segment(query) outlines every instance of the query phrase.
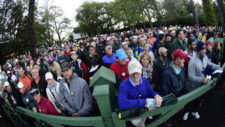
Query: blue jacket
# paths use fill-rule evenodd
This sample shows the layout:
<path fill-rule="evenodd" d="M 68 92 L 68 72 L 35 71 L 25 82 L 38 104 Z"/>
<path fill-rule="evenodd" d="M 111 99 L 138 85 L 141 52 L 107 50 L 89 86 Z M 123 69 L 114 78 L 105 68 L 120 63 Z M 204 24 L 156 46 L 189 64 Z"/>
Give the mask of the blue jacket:
<path fill-rule="evenodd" d="M 139 55 L 143 52 L 144 52 L 144 51 L 141 46 L 142 45 L 140 45 L 136 47 L 134 51 L 134 57 L 137 58 L 138 58 Z M 149 50 L 152 51 L 152 49 L 149 45 Z"/>
<path fill-rule="evenodd" d="M 142 77 L 141 78 L 142 81 L 141 84 L 134 86 L 131 83 L 129 79 L 131 78 L 129 78 L 125 79 L 121 84 L 119 90 L 118 101 L 118 105 L 120 109 L 127 109 L 137 107 L 144 107 L 146 103 L 146 98 L 154 98 L 154 97 L 157 93 L 153 91 L 152 86 L 151 88 L 150 84 L 146 78 Z"/>
<path fill-rule="evenodd" d="M 113 53 L 111 58 L 109 55 L 107 55 L 103 56 L 102 61 L 103 59 L 103 63 L 111 64 L 115 62 L 116 62 L 116 55 L 114 54 Z"/>
<path fill-rule="evenodd" d="M 68 56 L 64 55 L 65 56 L 61 56 L 58 58 L 58 62 L 60 65 L 64 62 L 69 62 L 70 60 L 70 58 Z"/>
<path fill-rule="evenodd" d="M 154 53 L 156 49 L 159 42 L 160 41 L 156 40 L 153 45 L 152 49 L 153 53 Z"/>
<path fill-rule="evenodd" d="M 161 91 L 162 96 L 172 93 L 177 97 L 182 96 L 184 93 L 185 95 L 185 73 L 184 68 L 182 68 L 180 74 L 178 75 L 175 73 L 171 65 L 163 72 L 162 76 L 161 85 Z"/>

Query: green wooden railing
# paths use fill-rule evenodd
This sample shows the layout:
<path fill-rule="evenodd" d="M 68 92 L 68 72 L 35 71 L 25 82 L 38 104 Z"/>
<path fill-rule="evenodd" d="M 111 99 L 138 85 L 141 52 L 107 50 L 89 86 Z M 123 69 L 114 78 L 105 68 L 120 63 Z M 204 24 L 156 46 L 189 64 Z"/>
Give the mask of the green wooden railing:
<path fill-rule="evenodd" d="M 116 85 L 116 80 L 114 72 L 102 66 L 96 73 L 93 77 L 89 87 L 93 87 L 93 95 L 97 102 L 98 106 L 100 110 L 101 116 L 89 117 L 71 117 L 57 116 L 49 115 L 41 113 L 35 113 L 32 111 L 21 107 L 17 107 L 16 110 L 12 111 L 9 104 L 7 103 L 2 106 L 6 114 L 11 121 L 14 125 L 29 126 L 31 123 L 37 127 L 43 127 L 49 124 L 55 127 L 72 126 L 83 126 L 106 127 L 126 127 L 126 121 L 143 118 L 147 118 L 149 116 L 153 116 L 163 114 L 159 117 L 147 125 L 147 127 L 155 127 L 159 125 L 164 122 L 171 117 L 181 109 L 188 103 L 204 94 L 212 88 L 217 84 L 222 84 L 225 78 L 224 74 L 220 79 L 215 78 L 206 84 L 199 88 L 193 91 L 178 98 L 178 102 L 174 104 L 158 108 L 154 110 L 145 112 L 138 116 L 133 117 L 121 120 L 118 118 L 118 114 L 114 111 L 117 107 L 117 103 L 118 85 Z M 34 121 L 26 121 L 23 117 L 29 117 L 34 119 Z M 225 72 L 225 63 L 222 68 Z M 221 46 L 224 47 L 224 45 Z"/>

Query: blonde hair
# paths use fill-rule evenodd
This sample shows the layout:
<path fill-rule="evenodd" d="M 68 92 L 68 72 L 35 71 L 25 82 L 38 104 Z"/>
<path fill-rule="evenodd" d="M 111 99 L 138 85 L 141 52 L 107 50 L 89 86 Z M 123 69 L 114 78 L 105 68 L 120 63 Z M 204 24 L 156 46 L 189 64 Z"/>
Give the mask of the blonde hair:
<path fill-rule="evenodd" d="M 141 61 L 146 55 L 149 60 L 150 65 L 151 65 L 152 67 L 153 63 L 152 59 L 149 53 L 143 52 L 139 57 L 138 61 L 141 63 Z"/>

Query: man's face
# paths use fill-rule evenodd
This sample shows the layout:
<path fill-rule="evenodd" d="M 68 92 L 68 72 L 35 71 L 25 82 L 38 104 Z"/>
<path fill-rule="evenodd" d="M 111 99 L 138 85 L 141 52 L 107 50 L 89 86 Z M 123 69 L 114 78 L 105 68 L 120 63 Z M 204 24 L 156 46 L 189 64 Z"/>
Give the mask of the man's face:
<path fill-rule="evenodd" d="M 145 40 L 146 39 L 142 38 L 139 40 L 139 42 L 141 45 L 144 44 Z"/>
<path fill-rule="evenodd" d="M 194 42 L 192 42 L 191 46 L 191 50 L 195 50 L 196 48 L 196 43 Z"/>
<path fill-rule="evenodd" d="M 27 66 L 26 69 L 27 72 L 30 72 L 31 70 L 30 66 Z"/>
<path fill-rule="evenodd" d="M 153 36 L 153 33 L 150 33 L 150 38 L 154 37 Z"/>
<path fill-rule="evenodd" d="M 11 86 L 9 84 L 6 88 L 5 86 L 5 89 L 8 93 L 11 92 Z"/>
<path fill-rule="evenodd" d="M 202 49 L 204 50 L 200 50 L 198 53 L 200 57 L 204 57 L 206 54 L 206 49 Z"/>
<path fill-rule="evenodd" d="M 202 39 L 202 33 L 200 31 L 198 34 L 198 38 L 201 39 Z"/>
<path fill-rule="evenodd" d="M 95 52 L 95 48 L 94 47 L 90 47 L 89 50 L 89 54 L 92 56 L 94 56 Z"/>
<path fill-rule="evenodd" d="M 133 37 L 132 40 L 133 43 L 137 43 L 137 38 Z"/>
<path fill-rule="evenodd" d="M 71 76 L 72 78 L 73 69 L 71 68 L 67 70 L 62 72 L 63 75 L 66 80 L 70 80 Z"/>
<path fill-rule="evenodd" d="M 169 36 L 167 36 L 166 39 L 167 42 L 171 42 L 171 39 L 173 39 Z"/>
<path fill-rule="evenodd" d="M 36 70 L 40 71 L 40 66 L 36 65 L 32 68 L 34 69 L 38 69 Z"/>
<path fill-rule="evenodd" d="M 77 59 L 77 55 L 73 53 L 71 56 L 72 59 L 75 60 Z"/>
<path fill-rule="evenodd" d="M 131 51 L 130 50 L 126 50 L 126 54 L 130 59 L 131 55 Z"/>
<path fill-rule="evenodd" d="M 107 42 L 108 44 L 109 45 L 113 45 L 113 39 L 111 39 Z"/>
<path fill-rule="evenodd" d="M 131 75 L 130 76 L 132 81 L 136 82 L 135 83 L 139 82 L 141 77 L 141 73 L 135 73 Z"/>
<path fill-rule="evenodd" d="M 126 58 L 122 59 L 124 60 L 117 59 L 117 61 L 118 61 L 120 65 L 126 65 Z"/>
<path fill-rule="evenodd" d="M 62 51 L 60 53 L 62 57 L 64 55 L 64 51 Z"/>
<path fill-rule="evenodd" d="M 41 98 L 41 97 L 40 93 L 37 94 L 32 97 L 38 102 L 40 102 Z"/>
<path fill-rule="evenodd" d="M 25 88 L 23 87 L 24 88 L 20 88 L 19 91 L 22 95 L 23 94 L 25 93 Z"/>
<path fill-rule="evenodd" d="M 149 44 L 145 44 L 144 49 L 144 51 L 148 52 L 149 50 Z"/>
<path fill-rule="evenodd" d="M 39 78 L 39 73 L 37 69 L 33 69 L 31 70 L 32 78 L 35 79 Z"/>
<path fill-rule="evenodd" d="M 40 59 L 37 59 L 36 63 L 39 64 L 40 64 Z"/>
<path fill-rule="evenodd" d="M 124 49 L 128 48 L 128 44 L 125 44 L 121 47 Z"/>
<path fill-rule="evenodd" d="M 212 50 L 212 46 L 210 45 L 209 45 L 206 47 L 208 51 L 211 51 Z"/>
<path fill-rule="evenodd" d="M 185 36 L 183 31 L 180 31 L 178 35 L 179 40 L 184 40 Z"/>
<path fill-rule="evenodd" d="M 24 70 L 23 69 L 19 69 L 18 74 L 19 72 L 20 77 L 23 77 L 24 75 Z"/>
<path fill-rule="evenodd" d="M 49 54 L 49 56 L 53 57 L 53 52 L 52 50 Z"/>
<path fill-rule="evenodd" d="M 185 60 L 183 59 L 177 59 L 176 62 L 177 66 L 181 67 L 185 66 L 184 65 Z"/>
<path fill-rule="evenodd" d="M 44 58 L 44 61 L 48 61 L 48 57 L 46 55 Z"/>
<path fill-rule="evenodd" d="M 111 55 L 112 55 L 112 48 L 108 48 L 106 51 L 106 54 Z"/>

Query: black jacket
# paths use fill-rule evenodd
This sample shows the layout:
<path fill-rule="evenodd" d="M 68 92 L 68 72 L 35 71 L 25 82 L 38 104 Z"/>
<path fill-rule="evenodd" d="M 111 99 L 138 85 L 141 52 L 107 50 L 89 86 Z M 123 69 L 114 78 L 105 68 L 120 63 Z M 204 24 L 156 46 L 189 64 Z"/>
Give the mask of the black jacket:
<path fill-rule="evenodd" d="M 185 73 L 184 68 L 181 68 L 181 72 L 180 74 L 176 74 L 173 69 L 171 65 L 163 72 L 161 82 L 161 92 L 162 96 L 172 93 L 177 97 L 181 96 L 185 94 Z"/>
<path fill-rule="evenodd" d="M 211 53 L 211 62 L 215 64 L 217 64 L 221 63 L 221 52 L 219 51 L 215 51 L 215 49 L 213 49 Z"/>
<path fill-rule="evenodd" d="M 46 89 L 47 87 L 47 83 L 45 79 L 41 76 L 40 75 L 40 79 L 39 83 L 37 83 L 33 80 L 31 84 L 31 88 L 35 88 L 39 89 L 40 92 L 42 96 L 46 97 L 47 99 Z"/>
<path fill-rule="evenodd" d="M 11 87 L 12 90 L 9 94 L 8 92 L 8 97 L 7 98 L 12 107 L 15 108 L 17 106 L 22 106 L 23 107 L 24 106 L 22 100 L 20 92 L 16 89 L 14 88 L 16 87 Z M 14 104 L 13 102 L 14 98 L 17 104 Z"/>

